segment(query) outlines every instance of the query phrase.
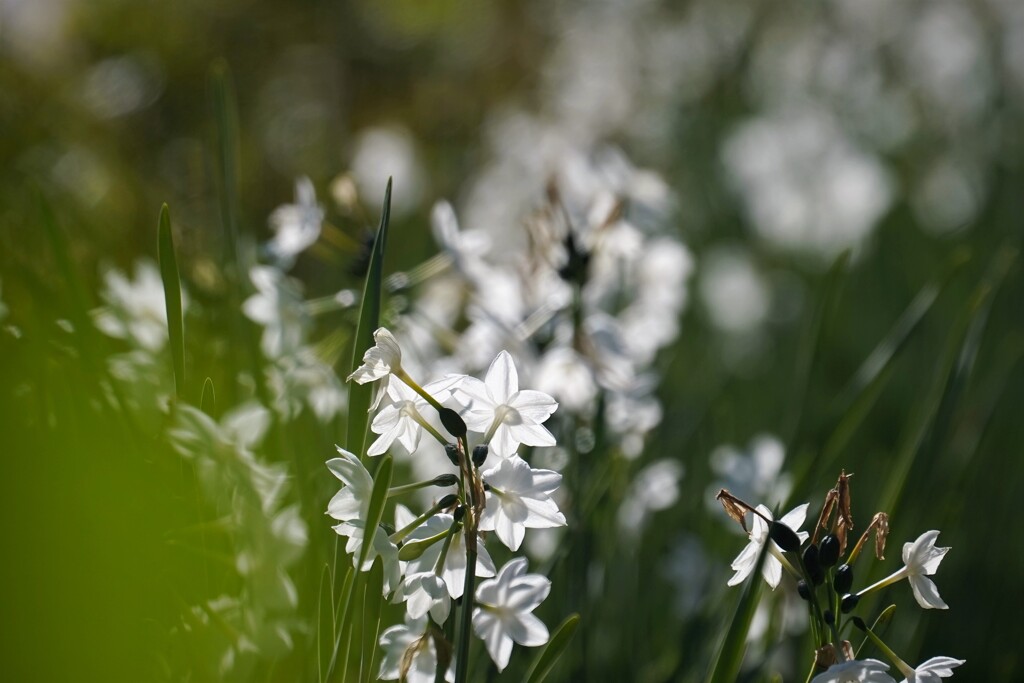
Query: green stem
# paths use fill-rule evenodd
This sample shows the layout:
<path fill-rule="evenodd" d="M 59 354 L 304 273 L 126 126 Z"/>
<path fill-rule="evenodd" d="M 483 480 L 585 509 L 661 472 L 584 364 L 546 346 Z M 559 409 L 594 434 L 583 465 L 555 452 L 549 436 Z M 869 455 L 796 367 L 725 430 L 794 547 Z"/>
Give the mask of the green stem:
<path fill-rule="evenodd" d="M 468 675 L 468 663 L 472 621 L 472 614 L 475 591 L 475 575 L 477 556 L 475 546 L 467 535 L 466 541 L 467 553 L 467 562 L 462 600 L 461 624 L 456 664 L 456 683 L 465 683 Z"/>
<path fill-rule="evenodd" d="M 393 375 L 397 377 L 424 399 L 429 404 L 439 412 L 445 409 L 436 399 L 427 392 L 406 373 L 404 369 L 399 368 L 393 371 Z M 441 441 L 444 443 L 447 441 Z"/>

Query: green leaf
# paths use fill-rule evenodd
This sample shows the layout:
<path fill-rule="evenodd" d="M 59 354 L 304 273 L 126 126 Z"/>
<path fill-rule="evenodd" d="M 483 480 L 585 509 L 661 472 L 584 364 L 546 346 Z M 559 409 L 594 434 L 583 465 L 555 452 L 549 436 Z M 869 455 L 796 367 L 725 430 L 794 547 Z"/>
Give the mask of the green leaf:
<path fill-rule="evenodd" d="M 374 485 L 371 495 L 367 514 L 364 541 L 361 548 L 358 567 L 362 567 L 366 560 L 373 542 L 373 536 L 382 518 L 392 478 L 393 462 L 390 456 L 385 456 L 374 478 Z"/>
<path fill-rule="evenodd" d="M 200 401 L 200 410 L 213 418 L 216 410 L 216 393 L 214 389 L 213 381 L 210 377 L 206 377 L 201 394 Z"/>
<path fill-rule="evenodd" d="M 763 581 L 761 569 L 768 553 L 769 543 L 764 543 L 755 566 L 748 579 L 742 595 L 738 603 L 732 620 L 720 646 L 712 666 L 706 679 L 707 683 L 734 683 L 737 679 L 745 653 L 747 637 L 759 600 Z"/>
<path fill-rule="evenodd" d="M 349 372 L 353 371 L 360 365 L 364 352 L 373 345 L 373 333 L 379 327 L 382 302 L 383 260 L 386 244 L 389 221 L 392 183 L 390 178 L 386 188 L 379 226 L 372 250 L 362 299 L 359 319 L 354 339 L 353 356 Z M 361 385 L 350 381 L 349 392 L 348 422 L 345 448 L 363 458 L 367 430 L 369 422 L 368 416 L 373 388 L 371 384 Z"/>
<path fill-rule="evenodd" d="M 158 254 L 161 276 L 163 284 L 168 330 L 177 398 L 182 399 L 185 393 L 184 347 L 183 324 L 183 312 L 179 268 L 177 262 L 168 206 L 165 202 L 161 208 L 158 224 Z"/>
<path fill-rule="evenodd" d="M 526 679 L 527 683 L 539 683 L 545 679 L 566 649 L 578 626 L 580 619 L 579 614 L 572 614 L 565 619 L 555 631 L 542 651 L 536 656 L 527 673 Z"/>
<path fill-rule="evenodd" d="M 239 263 L 238 244 L 238 153 L 237 149 L 238 133 L 238 121 L 236 99 L 232 76 L 227 63 L 222 60 L 214 64 L 210 73 L 210 90 L 216 127 L 217 175 L 225 242 L 225 252 L 224 264 L 237 271 Z"/>
<path fill-rule="evenodd" d="M 382 599 L 384 581 L 382 560 L 378 557 L 374 562 L 372 567 L 365 580 L 363 595 L 362 623 L 362 643 L 360 663 L 360 680 L 369 683 L 376 679 L 376 671 L 374 665 L 374 660 L 377 649 L 377 639 L 379 632 L 383 597 Z"/>

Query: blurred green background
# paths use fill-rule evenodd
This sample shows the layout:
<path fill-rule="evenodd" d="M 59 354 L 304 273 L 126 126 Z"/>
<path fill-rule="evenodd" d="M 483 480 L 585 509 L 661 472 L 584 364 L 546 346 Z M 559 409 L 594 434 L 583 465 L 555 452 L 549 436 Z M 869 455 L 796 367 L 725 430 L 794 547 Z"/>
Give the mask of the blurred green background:
<path fill-rule="evenodd" d="M 238 230 L 248 245 L 270 237 L 266 216 L 292 198 L 294 178 L 308 174 L 325 203 L 341 173 L 355 180 L 363 209 L 328 212 L 342 247 L 301 261 L 294 272 L 312 296 L 360 285 L 358 245 L 374 227 L 385 177 L 396 176 L 389 271 L 411 267 L 432 253 L 428 216 L 434 199 L 451 198 L 465 227 L 503 214 L 499 203 L 543 187 L 543 165 L 530 165 L 566 139 L 580 145 L 611 144 L 660 176 L 676 195 L 673 222 L 697 261 L 681 335 L 657 360 L 664 416 L 641 457 L 674 457 L 686 466 L 677 503 L 656 515 L 639 539 L 617 538 L 613 519 L 630 480 L 613 481 L 606 499 L 609 522 L 593 548 L 609 599 L 594 602 L 572 657 L 554 673 L 561 680 L 698 680 L 739 594 L 724 587 L 742 543 L 707 499 L 721 477 L 709 458 L 725 443 L 744 450 L 759 433 L 775 434 L 785 448 L 792 490 L 782 507 L 810 499 L 812 516 L 841 468 L 854 473 L 855 519 L 863 525 L 900 485 L 883 575 L 898 560 L 900 545 L 935 527 L 951 550 L 936 579 L 950 611 L 920 613 L 907 589 L 884 596 L 899 605 L 890 643 L 912 661 L 943 654 L 968 660 L 960 679 L 1014 681 L 1022 667 L 1014 605 L 1024 604 L 1024 549 L 1013 519 L 1023 486 L 1024 290 L 1018 259 L 1024 206 L 1024 5 L 1012 0 L 917 2 L 684 2 L 260 1 L 0 0 L 0 420 L 3 426 L 0 672 L 6 681 L 207 679 L 190 664 L 205 656 L 170 635 L 193 604 L 231 590 L 231 581 L 178 541 L 205 518 L 191 474 L 166 441 L 161 414 L 129 420 L 104 408 L 104 358 L 119 347 L 92 329 L 87 312 L 99 305 L 104 267 L 129 272 L 139 256 L 156 257 L 156 219 L 162 202 L 171 205 L 184 281 L 197 304 L 213 312 L 238 304 L 231 273 L 217 270 L 224 250 L 212 70 L 226 64 L 237 94 Z M 270 461 L 305 462 L 309 469 L 294 474 L 314 550 L 334 542 L 320 511 L 334 484 L 322 467 L 344 427 L 340 424 L 264 448 Z M 293 570 L 300 606 L 294 648 L 236 677 L 247 680 L 309 680 L 319 565 L 311 561 Z M 189 351 L 192 374 L 213 376 L 221 411 L 245 393 L 231 378 L 232 362 L 244 367 L 259 351 L 223 347 L 227 315 L 187 319 L 187 334 L 212 345 Z M 779 636 L 751 650 L 752 681 L 772 670 L 755 666 L 800 638 Z M 350 314 L 325 320 L 342 331 L 337 352 L 347 363 Z M 541 615 L 552 629 L 568 611 L 549 604 Z"/>

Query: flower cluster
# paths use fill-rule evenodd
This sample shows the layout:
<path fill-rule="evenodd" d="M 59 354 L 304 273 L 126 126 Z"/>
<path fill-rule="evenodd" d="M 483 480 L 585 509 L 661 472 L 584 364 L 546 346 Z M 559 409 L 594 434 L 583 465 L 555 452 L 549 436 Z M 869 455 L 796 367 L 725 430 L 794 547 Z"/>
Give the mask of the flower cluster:
<path fill-rule="evenodd" d="M 547 643 L 548 628 L 532 613 L 550 592 L 550 581 L 542 575 L 528 574 L 526 558 L 513 558 L 498 570 L 485 546 L 486 532 L 491 532 L 513 553 L 520 548 L 527 529 L 562 527 L 567 523 L 552 496 L 562 480 L 560 473 L 531 467 L 517 452 L 520 446 L 553 446 L 556 440 L 543 424 L 559 405 L 546 393 L 519 387 L 518 372 L 508 351 L 500 351 L 482 379 L 454 373 L 421 387 L 402 366 L 402 350 L 389 329 L 381 328 L 374 333 L 375 342 L 349 379 L 359 383 L 377 382 L 372 431 L 378 436 L 366 453 L 376 457 L 389 451 L 415 453 L 424 434 L 442 445 L 451 463 L 429 480 L 389 488 L 389 498 L 428 488 L 441 489 L 426 512 L 416 516 L 403 504 L 396 504 L 394 531 L 382 524 L 370 532 L 366 527 L 374 481 L 358 456 L 339 447 L 339 457 L 327 461 L 328 468 L 344 484 L 328 505 L 327 514 L 339 522 L 333 529 L 347 540 L 346 548 L 357 564 L 365 556 L 364 571 L 379 557 L 384 567 L 384 593 L 406 606 L 406 622 L 387 629 L 379 641 L 388 650 L 380 669 L 380 678 L 434 682 L 437 669 L 455 674 L 450 662 L 438 654 L 452 652 L 442 629 L 452 612 L 453 601 L 473 595 L 462 603 L 463 624 L 471 623 L 500 672 L 508 665 L 513 642 L 532 647 Z M 464 630 L 459 645 L 468 645 Z"/>
<path fill-rule="evenodd" d="M 915 668 L 903 661 L 854 613 L 863 596 L 904 579 L 909 582 L 916 602 L 924 609 L 948 609 L 930 576 L 934 574 L 949 548 L 935 546 L 940 531 L 927 531 L 912 542 L 905 543 L 902 552 L 903 566 L 885 578 L 854 592 L 854 565 L 868 539 L 874 535 L 876 557 L 881 560 L 890 528 L 887 513 L 877 513 L 855 544 L 848 548 L 848 540 L 854 527 L 851 506 L 849 476 L 843 471 L 834 488 L 828 492 L 813 533 L 799 531 L 805 521 L 809 503 L 801 504 L 777 520 L 765 505 L 753 506 L 725 489 L 720 490 L 717 496 L 728 515 L 740 524 L 749 537 L 749 543 L 731 564 L 736 574 L 727 582 L 731 586 L 743 583 L 759 564 L 765 581 L 774 589 L 781 583 L 784 570 L 795 579 L 800 597 L 807 602 L 812 636 L 816 646 L 811 683 L 842 683 L 848 681 L 871 681 L 879 683 L 896 683 L 887 673 L 889 666 L 876 659 L 858 659 L 845 633 L 851 626 L 863 632 L 905 676 L 904 682 L 935 680 L 952 675 L 952 669 L 965 662 L 947 657 L 932 658 Z M 752 513 L 752 523 L 748 529 L 746 516 Z"/>

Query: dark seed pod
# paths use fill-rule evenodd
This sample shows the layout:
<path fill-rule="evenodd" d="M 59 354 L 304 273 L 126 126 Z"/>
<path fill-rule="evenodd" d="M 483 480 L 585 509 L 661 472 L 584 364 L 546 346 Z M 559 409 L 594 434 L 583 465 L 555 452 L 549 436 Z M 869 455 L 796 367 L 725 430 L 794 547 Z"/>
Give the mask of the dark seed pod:
<path fill-rule="evenodd" d="M 848 614 L 855 608 L 859 602 L 859 597 L 855 594 L 847 594 L 842 598 L 841 605 L 841 610 L 843 614 Z"/>
<path fill-rule="evenodd" d="M 802 599 L 806 601 L 810 601 L 811 597 L 811 590 L 806 581 L 800 580 L 797 585 L 798 594 Z"/>
<path fill-rule="evenodd" d="M 815 586 L 821 585 L 824 581 L 824 572 L 819 560 L 819 548 L 813 544 L 809 544 L 804 550 L 802 557 L 803 562 L 809 576 Z"/>
<path fill-rule="evenodd" d="M 437 504 L 438 509 L 445 509 L 450 507 L 458 502 L 458 496 L 454 494 L 448 494 L 439 500 Z"/>
<path fill-rule="evenodd" d="M 840 544 L 838 538 L 832 534 L 828 534 L 822 539 L 819 551 L 819 560 L 822 566 L 826 568 L 834 566 L 838 561 L 840 549 Z"/>
<path fill-rule="evenodd" d="M 463 420 L 456 411 L 449 408 L 442 408 L 439 412 L 440 419 L 445 429 L 453 436 L 457 438 L 465 437 L 467 432 L 467 428 Z"/>
<path fill-rule="evenodd" d="M 446 455 L 451 462 L 457 467 L 459 466 L 459 462 L 458 449 L 454 444 L 445 444 L 444 448 Z"/>
<path fill-rule="evenodd" d="M 796 532 L 786 525 L 777 521 L 773 521 L 770 525 L 770 537 L 783 551 L 790 552 L 795 552 L 799 550 L 800 546 L 800 540 Z"/>
<path fill-rule="evenodd" d="M 835 617 L 834 613 L 830 610 L 825 610 L 823 614 L 824 621 L 830 626 L 835 623 Z"/>
<path fill-rule="evenodd" d="M 458 484 L 458 477 L 454 474 L 449 473 L 447 474 L 443 474 L 436 477 L 432 480 L 432 485 L 442 487 L 454 486 Z"/>
<path fill-rule="evenodd" d="M 473 465 L 477 468 L 482 466 L 488 455 L 489 450 L 487 444 L 481 444 L 474 447 L 472 458 Z"/>
<path fill-rule="evenodd" d="M 851 591 L 853 580 L 853 570 L 849 565 L 843 564 L 837 569 L 833 583 L 833 587 L 838 594 L 843 595 Z"/>
<path fill-rule="evenodd" d="M 866 624 L 861 618 L 857 616 L 852 616 L 851 620 L 855 627 L 863 632 L 867 630 Z"/>
<path fill-rule="evenodd" d="M 455 509 L 453 517 L 455 522 L 461 521 L 464 517 L 466 512 L 465 507 L 460 505 Z"/>

